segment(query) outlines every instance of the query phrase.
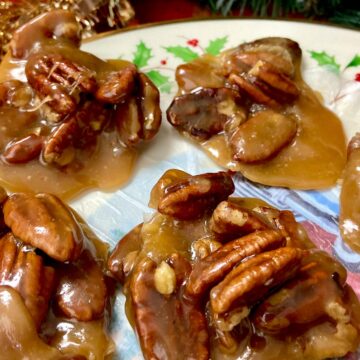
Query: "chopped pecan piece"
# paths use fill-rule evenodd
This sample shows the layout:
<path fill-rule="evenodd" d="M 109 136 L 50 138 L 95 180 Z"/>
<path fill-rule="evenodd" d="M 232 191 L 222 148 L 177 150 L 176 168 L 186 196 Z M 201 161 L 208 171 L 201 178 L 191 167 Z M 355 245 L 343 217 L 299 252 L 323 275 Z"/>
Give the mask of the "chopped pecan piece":
<path fill-rule="evenodd" d="M 47 313 L 48 307 L 54 284 L 54 270 L 52 267 L 44 266 L 41 256 L 36 255 L 35 251 L 28 248 L 19 243 L 11 233 L 7 233 L 4 237 L 0 239 L 0 285 L 7 285 L 17 290 L 21 295 L 25 304 L 33 318 L 37 327 L 39 328 Z"/>
<path fill-rule="evenodd" d="M 188 294 L 198 296 L 203 294 L 213 285 L 217 283 L 238 264 L 247 257 L 253 256 L 266 251 L 275 249 L 285 245 L 284 237 L 278 231 L 272 230 L 265 230 L 256 232 L 227 243 L 211 254 L 195 263 L 186 285 L 186 290 Z"/>
<path fill-rule="evenodd" d="M 64 262 L 76 260 L 79 256 L 83 246 L 83 234 L 71 211 L 54 195 L 44 193 L 35 195 L 23 193 L 18 193 L 10 196 L 5 203 L 3 209 L 5 222 L 11 229 L 14 235 L 26 243 L 38 248 L 54 259 Z"/>
<path fill-rule="evenodd" d="M 48 97 L 49 101 L 47 103 L 53 110 L 62 115 L 66 115 L 76 110 L 77 101 L 74 95 L 80 92 L 91 93 L 95 92 L 97 85 L 93 72 L 84 66 L 77 64 L 61 55 L 55 53 L 51 54 L 35 53 L 29 57 L 28 61 L 25 68 L 25 72 L 30 86 L 34 89 L 41 99 Z"/>
<path fill-rule="evenodd" d="M 134 228 L 119 241 L 114 249 L 109 256 L 107 264 L 108 268 L 111 273 L 119 282 L 124 283 L 125 280 L 131 272 L 136 261 L 137 256 L 142 244 L 142 240 L 140 234 L 142 227 L 141 223 Z"/>
<path fill-rule="evenodd" d="M 19 108 L 19 107 L 23 107 L 28 104 L 29 104 L 32 98 L 32 90 L 27 84 L 22 82 L 18 80 L 9 80 L 0 84 L 0 105 L 6 104 L 12 106 Z"/>
<path fill-rule="evenodd" d="M 155 359 L 186 359 L 209 360 L 209 344 L 206 321 L 205 317 L 196 304 L 188 300 L 181 295 L 180 289 L 169 295 L 164 296 L 155 289 L 154 280 L 154 276 L 157 264 L 149 258 L 145 258 L 137 265 L 131 278 L 130 289 L 136 329 L 139 337 L 144 357 L 146 360 Z M 180 271 L 176 268 L 184 269 L 183 263 L 185 259 L 174 258 L 172 261 L 177 279 L 177 283 L 183 282 L 184 270 Z"/>
<path fill-rule="evenodd" d="M 211 306 L 214 312 L 222 314 L 230 310 L 235 303 L 246 305 L 257 301 L 272 288 L 288 280 L 296 274 L 301 264 L 301 259 L 305 256 L 306 252 L 297 248 L 283 247 L 278 249 L 262 253 L 242 263 L 231 271 L 220 283 L 211 290 L 210 297 Z"/>
<path fill-rule="evenodd" d="M 196 260 L 200 260 L 203 259 L 211 254 L 217 250 L 222 246 L 222 243 L 216 240 L 216 238 L 211 236 L 208 236 L 194 241 L 191 246 L 192 251 Z"/>
<path fill-rule="evenodd" d="M 96 98 L 100 101 L 105 103 L 116 104 L 121 102 L 127 98 L 133 91 L 135 84 L 135 77 L 137 73 L 136 67 L 133 65 L 129 65 L 129 66 L 121 70 L 114 72 L 109 73 L 103 81 L 100 81 L 99 87 L 95 94 Z"/>
<path fill-rule="evenodd" d="M 160 126 L 161 122 L 160 98 L 158 89 L 145 74 L 139 73 L 136 79 L 135 86 L 132 96 L 127 101 L 117 104 L 114 116 L 114 118 L 119 136 L 122 143 L 130 147 L 136 145 L 142 140 L 150 140 L 157 132 Z"/>
<path fill-rule="evenodd" d="M 271 158 L 278 154 L 281 150 L 293 140 L 297 131 L 297 124 L 294 118 L 277 113 L 271 110 L 266 110 L 257 113 L 243 124 L 239 126 L 230 139 L 230 146 L 234 160 L 248 163 L 252 163 L 266 160 Z"/>
<path fill-rule="evenodd" d="M 210 220 L 210 230 L 220 239 L 225 239 L 237 237 L 259 230 L 264 230 L 269 228 L 269 226 L 259 218 L 250 210 L 244 208 L 231 201 L 223 201 L 218 204 L 214 211 Z"/>
<path fill-rule="evenodd" d="M 59 276 L 59 282 L 57 286 L 55 298 L 55 307 L 69 318 L 74 318 L 80 321 L 90 321 L 98 318 L 102 316 L 105 308 L 107 296 L 107 289 L 101 268 L 92 256 L 88 250 L 84 250 L 77 261 L 69 264 L 62 264 L 58 270 Z"/>
<path fill-rule="evenodd" d="M 12 164 L 16 164 L 25 163 L 29 161 L 34 159 L 40 155 L 44 141 L 43 137 L 35 134 L 31 134 L 23 138 L 8 144 L 5 150 L 2 155 L 3 159 L 7 162 Z"/>
<path fill-rule="evenodd" d="M 37 46 L 39 42 L 48 39 L 62 39 L 72 42 L 75 46 L 79 45 L 81 37 L 80 31 L 80 27 L 73 12 L 62 10 L 53 10 L 53 11 L 45 13 L 20 27 L 14 32 L 12 40 L 10 44 L 10 48 L 12 56 L 19 59 L 27 58 L 32 49 Z"/>
<path fill-rule="evenodd" d="M 237 126 L 246 120 L 246 111 L 241 105 L 241 99 L 239 93 L 234 90 L 226 88 L 200 88 L 190 93 L 179 96 L 174 99 L 167 111 L 167 119 L 173 126 L 200 140 L 205 140 L 218 133 L 224 130 L 226 123 L 230 121 L 234 122 L 236 117 Z"/>
<path fill-rule="evenodd" d="M 231 177 L 228 173 L 222 172 L 216 173 L 209 173 L 195 176 L 191 176 L 187 179 L 166 187 L 163 196 L 159 199 L 158 210 L 160 213 L 174 217 L 183 220 L 188 220 L 200 217 L 207 211 L 211 210 L 221 201 L 227 198 L 234 190 L 234 185 Z"/>

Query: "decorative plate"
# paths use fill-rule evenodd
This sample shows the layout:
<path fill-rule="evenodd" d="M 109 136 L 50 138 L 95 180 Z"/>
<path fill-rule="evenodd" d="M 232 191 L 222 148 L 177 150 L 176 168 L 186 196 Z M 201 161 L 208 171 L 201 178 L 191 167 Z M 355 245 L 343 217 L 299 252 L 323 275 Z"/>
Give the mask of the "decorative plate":
<path fill-rule="evenodd" d="M 205 53 L 217 54 L 224 49 L 262 37 L 273 36 L 288 37 L 300 43 L 303 53 L 303 76 L 310 85 L 321 94 L 326 105 L 342 119 L 348 139 L 360 129 L 360 32 L 339 28 L 308 23 L 266 20 L 227 19 L 179 22 L 140 28 L 114 33 L 86 42 L 82 48 L 102 58 L 120 58 L 132 61 L 155 82 L 161 92 L 161 106 L 165 111 L 177 90 L 177 86 L 174 78 L 176 65 L 192 60 Z M 154 141 L 145 148 L 140 157 L 134 176 L 127 186 L 112 193 L 92 192 L 78 199 L 71 204 L 90 225 L 100 238 L 110 243 L 111 247 L 126 233 L 152 212 L 147 206 L 150 190 L 164 171 L 170 168 L 178 168 L 193 174 L 221 170 L 201 150 L 180 136 L 167 122 L 164 115 L 163 126 Z M 236 195 L 262 198 L 279 209 L 291 209 L 302 223 L 315 243 L 341 261 L 348 268 L 348 281 L 360 297 L 360 255 L 353 253 L 342 241 L 338 233 L 339 186 L 325 191 L 296 191 L 280 188 L 272 188 L 254 184 L 236 175 Z M 134 360 L 142 357 L 137 341 L 124 313 L 124 296 L 118 295 L 116 302 L 111 331 L 118 348 L 114 359 Z"/>

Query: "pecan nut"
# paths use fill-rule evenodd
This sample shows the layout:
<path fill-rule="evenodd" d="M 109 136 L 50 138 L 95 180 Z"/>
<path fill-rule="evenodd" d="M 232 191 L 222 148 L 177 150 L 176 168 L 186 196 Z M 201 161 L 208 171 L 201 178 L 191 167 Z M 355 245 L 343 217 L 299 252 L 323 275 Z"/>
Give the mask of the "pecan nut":
<path fill-rule="evenodd" d="M 62 10 L 54 10 L 45 13 L 20 27 L 14 32 L 12 40 L 10 44 L 10 48 L 12 56 L 19 59 L 27 58 L 33 48 L 39 44 L 37 43 L 51 39 L 63 39 L 72 43 L 77 47 L 80 43 L 81 36 L 80 27 L 73 12 Z"/>
<path fill-rule="evenodd" d="M 73 159 L 75 155 L 73 145 L 78 136 L 77 136 L 79 129 L 78 124 L 75 117 L 72 117 L 67 120 L 59 125 L 49 136 L 44 146 L 42 156 L 45 163 L 50 164 L 56 164 L 62 166 L 69 164 Z"/>
<path fill-rule="evenodd" d="M 130 285 L 130 289 L 136 329 L 139 337 L 143 353 L 145 359 L 178 359 L 180 353 L 182 358 L 205 360 L 209 359 L 209 344 L 206 321 L 205 317 L 196 304 L 183 297 L 179 289 L 170 295 L 162 295 L 155 289 L 154 276 L 157 266 L 155 262 L 148 258 L 145 258 L 137 265 L 132 277 Z M 178 284 L 183 281 L 184 271 L 185 266 L 181 265 L 185 260 L 178 257 L 172 260 Z"/>
<path fill-rule="evenodd" d="M 99 87 L 95 94 L 96 99 L 102 102 L 112 104 L 117 104 L 123 101 L 133 92 L 135 85 L 135 78 L 137 74 L 136 66 L 130 65 L 123 69 L 116 72 L 111 72 L 106 76 L 104 80 L 100 80 Z"/>
<path fill-rule="evenodd" d="M 284 282 L 294 276 L 300 267 L 301 261 L 305 254 L 303 250 L 297 248 L 283 247 L 278 249 L 259 254 L 252 258 L 242 263 L 231 271 L 220 283 L 211 290 L 210 297 L 211 306 L 214 312 L 222 314 L 230 310 L 234 303 L 242 303 L 246 305 L 250 302 L 254 303 L 266 294 L 272 288 Z"/>
<path fill-rule="evenodd" d="M 12 164 L 18 164 L 25 163 L 32 160 L 36 158 L 40 155 L 43 145 L 43 141 L 44 141 L 43 137 L 35 134 L 31 134 L 23 138 L 8 144 L 3 153 L 2 156 L 5 161 Z"/>
<path fill-rule="evenodd" d="M 33 251 L 20 244 L 11 233 L 9 233 L 0 239 L 0 285 L 7 285 L 17 290 L 23 298 L 25 304 L 33 318 L 38 329 L 47 314 L 48 307 L 54 284 L 54 277 L 55 273 L 53 267 L 44 266 L 42 258 Z"/>
<path fill-rule="evenodd" d="M 282 333 L 290 328 L 298 327 L 302 325 L 314 322 L 321 318 L 333 316 L 329 311 L 329 304 L 337 304 L 342 305 L 343 290 L 346 285 L 346 270 L 339 264 L 335 262 L 325 253 L 321 251 L 312 251 L 303 263 L 298 275 L 296 279 L 292 280 L 275 293 L 271 295 L 260 304 L 256 309 L 253 315 L 254 325 L 262 331 L 269 334 L 277 334 Z"/>
<path fill-rule="evenodd" d="M 258 60 L 255 64 L 249 71 L 238 74 L 236 73 L 231 73 L 229 77 L 230 82 L 235 84 L 239 87 L 241 91 L 248 95 L 251 99 L 257 103 L 267 105 L 271 107 L 277 107 L 282 104 L 286 103 L 290 103 L 297 99 L 300 93 L 299 89 L 293 80 L 289 76 L 282 72 L 275 66 L 263 60 Z"/>
<path fill-rule="evenodd" d="M 110 272 L 119 282 L 124 283 L 126 279 L 131 272 L 135 264 L 138 253 L 141 248 L 142 244 L 142 239 L 140 235 L 142 227 L 142 224 L 140 224 L 134 228 L 119 241 L 114 249 L 111 253 L 108 259 L 107 266 Z"/>
<path fill-rule="evenodd" d="M 188 220 L 197 218 L 201 216 L 207 211 L 211 210 L 220 202 L 228 197 L 234 190 L 234 184 L 230 175 L 224 172 L 210 173 L 195 176 L 191 176 L 184 180 L 178 182 L 165 188 L 163 195 L 159 200 L 158 207 L 158 211 L 163 214 L 174 217 L 181 220 Z"/>
<path fill-rule="evenodd" d="M 275 156 L 286 146 L 293 140 L 297 132 L 297 121 L 291 116 L 286 116 L 271 110 L 266 110 L 257 113 L 236 129 L 231 136 L 230 141 L 230 148 L 234 159 L 241 162 L 250 163 L 260 162 L 271 158 Z"/>
<path fill-rule="evenodd" d="M 264 38 L 248 43 L 242 44 L 232 51 L 223 55 L 226 68 L 228 73 L 243 73 L 248 71 L 260 61 L 269 63 L 278 70 L 278 72 L 286 75 L 290 78 L 294 76 L 296 63 L 300 61 L 301 57 L 301 51 L 299 44 L 289 39 L 271 37 L 273 38 Z"/>
<path fill-rule="evenodd" d="M 88 147 L 96 143 L 97 136 L 103 130 L 110 118 L 110 110 L 102 104 L 96 101 L 85 101 L 75 113 L 55 128 L 48 138 L 44 146 L 42 156 L 45 163 L 61 166 L 67 165 L 73 161 L 75 154 L 75 148 L 83 148 Z"/>
<path fill-rule="evenodd" d="M 239 124 L 246 120 L 246 111 L 241 105 L 241 98 L 239 93 L 234 90 L 226 88 L 200 88 L 190 93 L 179 96 L 174 99 L 167 111 L 167 118 L 171 125 L 197 139 L 201 140 L 205 140 L 216 134 L 224 130 L 226 123 L 231 122 Z"/>
<path fill-rule="evenodd" d="M 165 189 L 170 186 L 180 181 L 185 180 L 191 175 L 181 170 L 175 169 L 170 169 L 165 172 L 153 187 L 150 194 L 150 198 L 148 206 L 154 209 L 158 209 L 158 204 L 160 200 L 164 195 Z"/>
<path fill-rule="evenodd" d="M 81 92 L 86 93 L 92 93 L 96 91 L 97 85 L 93 72 L 84 66 L 76 63 L 59 54 L 53 53 L 54 54 L 35 53 L 29 57 L 28 61 L 25 68 L 25 72 L 29 83 L 41 99 L 48 98 L 47 104 L 56 112 L 63 115 L 66 115 L 76 110 L 77 101 L 74 95 Z"/>
<path fill-rule="evenodd" d="M 257 216 L 253 211 L 246 209 L 231 201 L 223 201 L 217 205 L 211 217 L 209 226 L 211 231 L 220 239 L 225 239 L 237 237 L 259 230 L 264 230 L 269 228 L 269 226 Z"/>
<path fill-rule="evenodd" d="M 114 115 L 114 120 L 116 124 L 120 140 L 123 144 L 130 147 L 136 145 L 142 140 L 149 140 L 154 137 L 160 127 L 161 121 L 160 99 L 159 90 L 145 74 L 139 73 L 136 79 L 135 86 L 132 96 L 127 101 L 117 104 Z"/>
<path fill-rule="evenodd" d="M 79 321 L 90 321 L 98 318 L 102 316 L 105 308 L 107 296 L 107 289 L 104 276 L 100 267 L 88 250 L 84 250 L 77 261 L 69 264 L 63 264 L 58 268 L 59 280 L 55 293 L 55 305 L 58 310 L 67 317 L 76 319 Z"/>
<path fill-rule="evenodd" d="M 276 249 L 285 245 L 284 237 L 277 231 L 273 230 L 266 230 L 264 231 L 259 231 L 229 242 L 224 245 L 214 252 L 195 263 L 188 279 L 186 287 L 186 292 L 192 296 L 198 296 L 203 294 L 212 286 L 222 280 L 224 276 L 230 272 L 235 266 L 248 257 L 256 255 L 266 251 Z"/>
<path fill-rule="evenodd" d="M 84 236 L 82 230 L 69 209 L 58 198 L 53 195 L 44 193 L 35 195 L 23 193 L 18 193 L 10 196 L 6 201 L 3 208 L 5 224 L 10 227 L 13 234 L 24 242 L 38 248 L 54 259 L 64 262 L 74 260 L 78 258 L 82 250 L 84 240 Z"/>

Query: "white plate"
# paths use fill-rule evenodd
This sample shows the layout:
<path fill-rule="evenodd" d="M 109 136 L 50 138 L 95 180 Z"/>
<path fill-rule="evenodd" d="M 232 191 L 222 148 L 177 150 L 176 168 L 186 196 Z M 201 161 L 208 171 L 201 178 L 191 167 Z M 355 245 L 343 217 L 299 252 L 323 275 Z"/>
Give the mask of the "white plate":
<path fill-rule="evenodd" d="M 360 53 L 360 32 L 340 28 L 307 23 L 283 21 L 230 19 L 183 22 L 141 28 L 117 33 L 85 43 L 81 48 L 104 59 L 121 58 L 136 62 L 142 71 L 146 72 L 160 85 L 162 110 L 166 110 L 177 89 L 174 79 L 174 71 L 177 65 L 209 51 L 214 52 L 262 37 L 275 36 L 289 37 L 299 43 L 303 51 L 303 73 L 306 81 L 315 89 L 321 92 L 327 106 L 337 113 L 343 121 L 348 138 L 360 129 L 360 73 L 360 57 L 355 56 Z M 147 205 L 151 188 L 166 169 L 178 168 L 193 174 L 221 169 L 207 158 L 202 151 L 182 138 L 177 132 L 168 125 L 164 114 L 162 127 L 159 134 L 140 157 L 133 179 L 122 189 L 112 193 L 92 192 L 75 201 L 71 204 L 88 222 L 100 238 L 110 243 L 112 247 L 128 231 L 143 220 L 144 214 L 151 212 Z M 263 198 L 279 208 L 288 208 L 294 211 L 299 221 L 303 221 L 314 241 L 321 247 L 339 258 L 349 269 L 349 281 L 360 295 L 360 256 L 353 253 L 343 244 L 339 236 L 337 227 L 338 215 L 338 188 L 327 191 L 295 191 L 257 186 L 236 176 L 237 194 Z M 116 359 L 138 359 L 142 358 L 135 336 L 126 319 L 124 312 L 124 298 L 118 295 L 111 331 L 117 345 Z"/>

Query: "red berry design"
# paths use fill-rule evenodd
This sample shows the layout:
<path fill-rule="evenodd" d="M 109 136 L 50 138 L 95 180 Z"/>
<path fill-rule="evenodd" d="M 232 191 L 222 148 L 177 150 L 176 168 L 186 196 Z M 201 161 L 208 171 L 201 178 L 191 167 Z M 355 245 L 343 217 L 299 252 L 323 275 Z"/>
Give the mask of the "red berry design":
<path fill-rule="evenodd" d="M 164 59 L 160 61 L 161 65 L 166 65 L 167 64 L 167 60 Z"/>
<path fill-rule="evenodd" d="M 355 81 L 356 81 L 360 82 L 360 73 L 356 73 L 358 74 L 355 74 Z"/>
<path fill-rule="evenodd" d="M 194 38 L 195 39 L 191 39 L 187 41 L 187 44 L 194 47 L 198 46 L 199 40 Z"/>

